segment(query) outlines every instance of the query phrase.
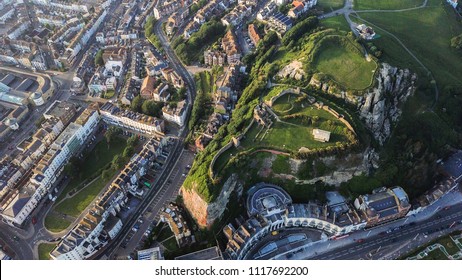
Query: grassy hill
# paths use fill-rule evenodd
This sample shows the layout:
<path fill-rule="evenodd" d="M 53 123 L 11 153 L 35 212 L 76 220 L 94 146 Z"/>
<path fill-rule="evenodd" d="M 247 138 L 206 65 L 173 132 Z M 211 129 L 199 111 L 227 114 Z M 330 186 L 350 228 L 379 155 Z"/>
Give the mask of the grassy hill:
<path fill-rule="evenodd" d="M 411 8 L 422 5 L 425 0 L 354 0 L 354 10 L 387 10 L 402 9 Z"/>
<path fill-rule="evenodd" d="M 321 72 L 329 75 L 336 81 L 348 89 L 360 90 L 368 87 L 371 85 L 373 74 L 378 66 L 374 60 L 368 61 L 361 55 L 342 46 L 337 46 L 331 45 L 323 48 L 315 62 L 317 70 Z"/>
<path fill-rule="evenodd" d="M 462 25 L 457 21 L 454 13 L 451 8 L 440 0 L 431 0 L 429 3 L 430 7 L 413 11 L 394 13 L 387 13 L 386 17 L 381 13 L 367 13 L 361 14 L 362 18 L 392 33 L 400 39 L 422 62 L 433 74 L 437 82 L 441 88 L 450 85 L 462 85 L 462 80 L 459 73 L 462 73 L 462 57 L 460 53 L 450 47 L 450 39 L 454 36 L 462 33 Z M 403 54 L 402 47 L 397 48 L 396 42 L 392 42 L 388 39 L 381 38 L 373 42 L 381 48 L 394 60 L 399 61 L 402 54 Z M 376 30 L 379 34 L 381 30 Z"/>

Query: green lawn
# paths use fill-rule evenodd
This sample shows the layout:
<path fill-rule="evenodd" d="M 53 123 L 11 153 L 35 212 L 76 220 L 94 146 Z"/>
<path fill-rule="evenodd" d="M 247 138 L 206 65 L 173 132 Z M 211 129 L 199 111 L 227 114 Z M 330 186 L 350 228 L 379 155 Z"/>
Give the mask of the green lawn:
<path fill-rule="evenodd" d="M 80 214 L 95 198 L 99 193 L 109 182 L 99 178 L 91 184 L 84 187 L 83 182 L 95 175 L 97 176 L 101 174 L 103 168 L 108 165 L 116 154 L 121 154 L 126 146 L 126 140 L 122 138 L 115 138 L 108 146 L 105 138 L 96 145 L 94 149 L 84 156 L 84 164 L 81 165 L 80 176 L 76 176 L 65 188 L 55 203 L 55 207 L 50 211 L 45 219 L 45 227 L 52 232 L 59 232 L 66 229 L 71 223 L 71 220 L 77 218 Z M 82 190 L 70 198 L 66 199 L 67 194 L 74 190 Z M 117 171 L 111 170 L 111 177 L 115 175 Z M 67 215 L 67 219 L 62 217 L 63 214 Z"/>
<path fill-rule="evenodd" d="M 424 0 L 354 0 L 354 10 L 389 10 L 402 9 L 411 8 L 419 6 L 423 4 Z"/>
<path fill-rule="evenodd" d="M 343 15 L 339 15 L 339 16 L 332 17 L 324 19 L 321 21 L 321 25 L 327 28 L 331 28 L 336 29 L 343 31 L 349 32 L 351 30 L 344 16 Z"/>
<path fill-rule="evenodd" d="M 329 11 L 341 8 L 344 6 L 344 0 L 318 0 L 317 5 L 323 7 L 326 12 L 330 12 Z"/>
<path fill-rule="evenodd" d="M 122 153 L 126 146 L 126 140 L 122 138 L 116 138 L 112 141 L 109 147 L 105 138 L 95 146 L 95 148 L 86 155 L 84 155 L 84 163 L 81 167 L 80 175 L 73 179 L 71 181 L 65 188 L 58 198 L 56 204 L 60 202 L 66 195 L 74 189 L 80 189 L 83 181 L 84 181 L 100 169 L 104 167 L 111 162 L 114 156 Z"/>
<path fill-rule="evenodd" d="M 272 169 L 274 173 L 284 174 L 288 174 L 292 171 L 291 170 L 288 157 L 281 155 L 277 155 L 275 160 L 272 163 Z"/>
<path fill-rule="evenodd" d="M 99 178 L 91 184 L 87 186 L 81 191 L 72 197 L 64 200 L 59 204 L 55 207 L 55 211 L 75 217 L 77 217 L 95 198 L 98 194 L 107 184 L 117 172 L 111 168 L 111 179 L 108 181 L 102 179 L 102 177 Z"/>
<path fill-rule="evenodd" d="M 353 89 L 360 90 L 369 87 L 371 84 L 374 72 L 378 65 L 372 60 L 368 62 L 363 56 L 357 53 L 340 46 L 329 45 L 321 51 L 316 60 L 316 66 L 319 71 L 332 77 L 336 81 L 348 89 Z"/>
<path fill-rule="evenodd" d="M 442 238 L 437 240 L 435 243 L 439 243 L 439 244 L 444 246 L 445 247 L 448 254 L 453 255 L 459 252 L 460 250 L 450 237 L 451 236 L 445 236 L 447 237 L 442 237 Z"/>
<path fill-rule="evenodd" d="M 247 137 L 242 143 L 243 146 L 248 148 L 262 146 L 285 150 L 297 151 L 302 147 L 310 148 L 310 149 L 327 147 L 338 141 L 347 141 L 346 137 L 342 135 L 336 129 L 331 135 L 331 141 L 327 143 L 318 142 L 314 140 L 312 133 L 313 127 L 294 126 L 278 122 L 277 121 L 270 129 L 266 136 L 261 141 L 261 133 L 255 142 L 251 135 L 255 135 L 259 131 L 261 127 L 257 125 L 255 125 L 251 128 Z"/>
<path fill-rule="evenodd" d="M 381 13 L 367 13 L 361 14 L 361 17 L 384 29 L 398 37 L 430 70 L 433 74 L 440 88 L 450 85 L 462 86 L 462 79 L 460 79 L 460 73 L 462 73 L 462 56 L 450 47 L 450 39 L 454 36 L 462 33 L 462 25 L 456 20 L 453 10 L 447 5 L 438 5 L 444 1 L 440 0 L 434 0 L 429 3 L 431 7 L 414 11 L 403 12 L 399 13 L 387 13 L 386 17 Z M 383 38 L 373 41 L 380 47 L 384 47 L 385 53 L 396 61 L 399 61 L 403 52 L 401 47 L 395 50 L 391 49 L 387 42 L 382 42 Z M 375 31 L 380 34 L 380 30 Z"/>
<path fill-rule="evenodd" d="M 71 225 L 71 221 L 63 217 L 62 214 L 56 213 L 52 211 L 50 211 L 45 218 L 45 226 L 49 231 L 54 232 L 60 232 L 64 230 Z"/>
<path fill-rule="evenodd" d="M 41 244 L 39 244 L 38 249 L 39 256 L 39 260 L 51 260 L 50 253 L 54 248 L 56 245 L 57 244 L 43 243 Z"/>

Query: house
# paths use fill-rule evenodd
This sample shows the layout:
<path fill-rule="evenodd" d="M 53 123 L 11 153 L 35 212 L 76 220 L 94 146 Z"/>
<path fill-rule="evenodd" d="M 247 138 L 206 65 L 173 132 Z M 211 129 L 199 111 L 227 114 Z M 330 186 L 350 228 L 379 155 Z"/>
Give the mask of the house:
<path fill-rule="evenodd" d="M 173 122 L 179 125 L 179 126 L 183 126 L 186 118 L 187 112 L 187 108 L 185 100 L 184 100 L 180 102 L 175 106 L 166 105 L 162 110 L 164 119 L 168 121 Z"/>
<path fill-rule="evenodd" d="M 319 129 L 313 129 L 313 136 L 316 141 L 323 142 L 329 142 L 330 138 L 331 132 Z"/>
<path fill-rule="evenodd" d="M 359 36 L 366 40 L 373 40 L 376 34 L 372 28 L 373 27 L 366 26 L 365 24 L 361 24 L 356 26 L 356 30 L 359 32 Z"/>
<path fill-rule="evenodd" d="M 170 92 L 168 91 L 169 87 L 168 84 L 162 83 L 160 83 L 154 90 L 152 94 L 152 97 L 154 101 L 163 102 L 167 102 L 170 98 Z"/>
<path fill-rule="evenodd" d="M 225 52 L 226 52 L 228 64 L 232 65 L 237 64 L 240 62 L 241 55 L 239 45 L 237 38 L 232 29 L 230 29 L 225 35 L 223 39 L 222 40 L 222 47 Z"/>
<path fill-rule="evenodd" d="M 262 38 L 257 29 L 255 25 L 254 24 L 250 24 L 248 27 L 248 35 L 253 43 L 255 45 L 253 46 L 258 46 L 258 44 Z"/>
<path fill-rule="evenodd" d="M 156 78 L 151 76 L 147 76 L 143 81 L 142 86 L 141 84 L 140 94 L 142 98 L 147 99 L 152 99 L 153 97 L 154 90 L 155 88 L 157 79 Z"/>
<path fill-rule="evenodd" d="M 226 54 L 222 52 L 218 51 L 212 51 L 208 50 L 204 52 L 204 64 L 210 66 L 222 66 L 225 64 L 226 58 Z"/>

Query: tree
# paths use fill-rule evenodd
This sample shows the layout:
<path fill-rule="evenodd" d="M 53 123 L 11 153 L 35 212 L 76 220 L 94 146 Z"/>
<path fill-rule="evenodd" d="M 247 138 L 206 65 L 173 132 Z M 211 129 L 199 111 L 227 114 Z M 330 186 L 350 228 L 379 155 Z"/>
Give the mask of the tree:
<path fill-rule="evenodd" d="M 147 115 L 150 116 L 157 117 L 161 117 L 162 113 L 163 102 L 156 102 L 152 100 L 146 100 L 142 105 L 142 113 Z"/>
<path fill-rule="evenodd" d="M 83 162 L 77 157 L 72 157 L 69 161 L 69 163 L 65 166 L 64 171 L 66 174 L 72 178 L 74 178 L 78 175 L 80 174 L 81 168 L 83 164 Z"/>
<path fill-rule="evenodd" d="M 103 55 L 103 51 L 101 48 L 97 53 L 95 57 L 94 63 L 95 61 L 95 65 L 104 66 L 104 63 L 102 55 Z"/>
<path fill-rule="evenodd" d="M 131 110 L 137 112 L 141 112 L 141 110 L 144 100 L 138 94 L 132 101 L 130 107 L 131 105 Z"/>
<path fill-rule="evenodd" d="M 128 146 L 124 149 L 123 156 L 125 158 L 129 158 L 133 155 L 135 151 L 133 147 L 129 146 Z"/>
<path fill-rule="evenodd" d="M 123 156 L 119 155 L 115 155 L 112 162 L 112 168 L 115 170 L 119 170 L 124 167 L 125 163 L 125 160 Z"/>
<path fill-rule="evenodd" d="M 462 34 L 461 34 L 457 36 L 456 36 L 451 39 L 451 47 L 456 49 L 461 50 L 462 48 Z"/>
<path fill-rule="evenodd" d="M 131 147 L 135 147 L 138 143 L 138 139 L 139 140 L 137 136 L 135 135 L 131 136 L 130 138 L 128 138 L 127 142 L 127 146 Z"/>
<path fill-rule="evenodd" d="M 110 180 L 111 178 L 111 172 L 109 170 L 105 169 L 105 171 L 104 169 L 101 175 L 103 180 L 106 181 Z"/>
<path fill-rule="evenodd" d="M 105 136 L 108 146 L 109 149 L 110 142 L 122 132 L 122 131 L 119 127 L 111 126 L 106 132 L 104 136 Z"/>

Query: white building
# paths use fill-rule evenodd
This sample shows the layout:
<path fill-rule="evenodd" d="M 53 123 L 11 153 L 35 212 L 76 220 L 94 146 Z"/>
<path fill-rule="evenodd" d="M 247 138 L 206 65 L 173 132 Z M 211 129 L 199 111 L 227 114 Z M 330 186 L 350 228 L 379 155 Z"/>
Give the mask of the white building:
<path fill-rule="evenodd" d="M 184 125 L 187 113 L 187 106 L 185 100 L 183 100 L 177 104 L 177 107 L 172 107 L 168 105 L 164 107 L 162 111 L 163 113 L 163 118 L 168 121 L 173 122 L 179 125 L 179 126 L 183 126 Z"/>
<path fill-rule="evenodd" d="M 52 144 L 48 150 L 36 165 L 29 183 L 19 191 L 11 195 L 10 202 L 1 214 L 4 219 L 9 223 L 13 225 L 21 225 L 35 208 L 42 198 L 46 196 L 61 173 L 72 155 L 76 153 L 85 142 L 96 127 L 99 120 L 99 114 L 96 110 L 86 109 L 74 123 L 70 123 Z"/>
<path fill-rule="evenodd" d="M 141 114 L 131 111 L 121 109 L 115 105 L 109 102 L 108 102 L 101 106 L 100 111 L 101 116 L 104 121 L 109 124 L 125 128 L 152 135 L 158 133 L 163 133 L 164 129 L 164 122 L 163 120 Z"/>

